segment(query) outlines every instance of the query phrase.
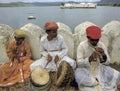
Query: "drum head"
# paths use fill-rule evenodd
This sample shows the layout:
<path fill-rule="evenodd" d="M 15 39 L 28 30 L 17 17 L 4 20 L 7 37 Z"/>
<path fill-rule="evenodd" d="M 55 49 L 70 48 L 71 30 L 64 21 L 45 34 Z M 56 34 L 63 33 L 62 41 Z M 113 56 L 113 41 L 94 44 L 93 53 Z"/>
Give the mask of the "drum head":
<path fill-rule="evenodd" d="M 74 72 L 72 68 L 69 64 L 70 63 L 65 62 L 67 61 L 62 61 L 59 66 L 57 73 L 57 79 L 56 84 L 58 87 L 62 87 L 70 84 L 71 80 L 72 82 L 74 78 Z"/>
<path fill-rule="evenodd" d="M 38 67 L 34 69 L 31 74 L 31 78 L 32 82 L 34 82 L 36 84 L 42 86 L 40 85 L 44 85 L 48 83 L 50 78 L 49 75 L 49 74 L 46 69 Z"/>

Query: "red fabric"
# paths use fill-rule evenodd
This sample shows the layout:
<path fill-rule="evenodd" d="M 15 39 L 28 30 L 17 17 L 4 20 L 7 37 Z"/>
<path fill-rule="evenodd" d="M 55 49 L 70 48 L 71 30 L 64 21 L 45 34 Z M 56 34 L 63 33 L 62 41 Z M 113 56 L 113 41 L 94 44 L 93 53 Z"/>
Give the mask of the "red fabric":
<path fill-rule="evenodd" d="M 86 30 L 86 32 L 87 36 L 91 38 L 92 39 L 97 39 L 101 38 L 101 29 L 99 27 L 95 26 L 89 26 Z"/>
<path fill-rule="evenodd" d="M 47 22 L 44 27 L 45 30 L 51 30 L 49 29 L 53 30 L 57 30 L 58 29 L 58 25 L 54 22 Z"/>

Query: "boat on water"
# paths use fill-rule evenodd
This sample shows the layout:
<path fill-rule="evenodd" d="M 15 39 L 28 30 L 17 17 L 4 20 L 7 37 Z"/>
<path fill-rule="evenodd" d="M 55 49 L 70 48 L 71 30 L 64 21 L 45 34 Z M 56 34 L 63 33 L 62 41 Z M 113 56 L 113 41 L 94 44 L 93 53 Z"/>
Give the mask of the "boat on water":
<path fill-rule="evenodd" d="M 36 19 L 36 17 L 32 16 L 28 16 L 28 19 Z"/>
<path fill-rule="evenodd" d="M 60 8 L 64 9 L 65 8 L 71 8 L 69 9 L 74 8 L 96 8 L 97 7 L 97 3 L 65 3 L 61 5 L 60 4 Z"/>

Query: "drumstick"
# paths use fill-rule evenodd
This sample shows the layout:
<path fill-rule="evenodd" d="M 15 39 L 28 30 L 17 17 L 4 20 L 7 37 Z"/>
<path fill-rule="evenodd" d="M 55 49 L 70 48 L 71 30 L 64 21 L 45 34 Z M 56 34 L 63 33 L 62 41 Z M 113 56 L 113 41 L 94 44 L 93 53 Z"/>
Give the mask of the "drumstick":
<path fill-rule="evenodd" d="M 47 58 L 46 58 L 48 62 L 46 64 L 44 68 L 46 68 L 49 63 L 50 62 L 53 60 L 48 60 L 49 56 L 52 56 L 47 52 L 49 51 L 45 51 L 49 54 L 47 54 Z"/>
<path fill-rule="evenodd" d="M 46 68 L 50 61 L 48 61 L 45 66 L 44 68 Z"/>
<path fill-rule="evenodd" d="M 58 68 L 57 63 L 56 61 L 55 63 L 56 67 L 56 72 Z"/>
<path fill-rule="evenodd" d="M 59 56 L 57 55 L 56 55 L 59 59 L 59 60 L 55 61 L 54 59 L 54 61 L 56 65 L 56 71 L 58 68 L 57 62 L 60 60 Z"/>

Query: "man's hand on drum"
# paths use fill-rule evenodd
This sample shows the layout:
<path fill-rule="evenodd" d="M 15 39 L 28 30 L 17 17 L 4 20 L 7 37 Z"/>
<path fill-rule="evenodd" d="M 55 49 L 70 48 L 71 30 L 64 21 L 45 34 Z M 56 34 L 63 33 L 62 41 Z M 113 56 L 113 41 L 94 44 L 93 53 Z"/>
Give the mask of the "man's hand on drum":
<path fill-rule="evenodd" d="M 56 64 L 60 59 L 61 58 L 57 55 L 56 54 L 54 61 Z"/>
<path fill-rule="evenodd" d="M 52 57 L 49 53 L 46 58 L 46 59 L 48 62 L 52 61 Z"/>

